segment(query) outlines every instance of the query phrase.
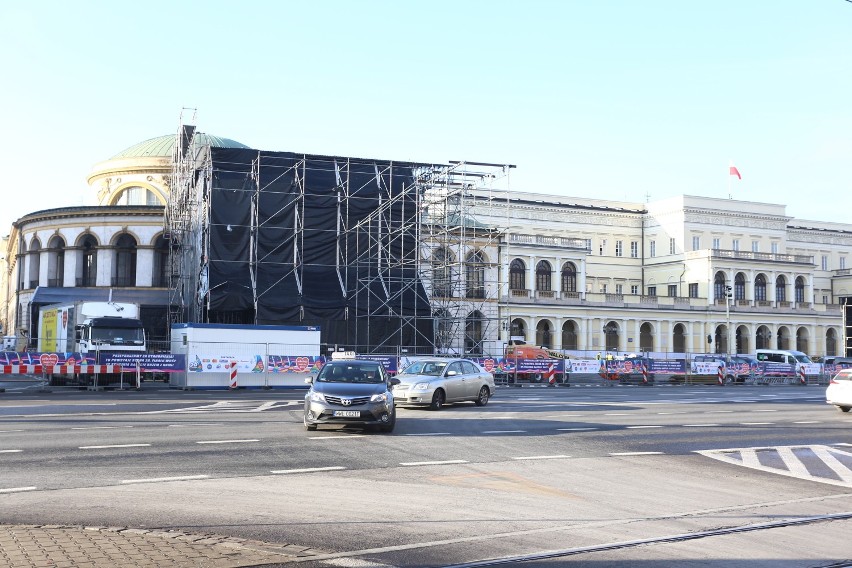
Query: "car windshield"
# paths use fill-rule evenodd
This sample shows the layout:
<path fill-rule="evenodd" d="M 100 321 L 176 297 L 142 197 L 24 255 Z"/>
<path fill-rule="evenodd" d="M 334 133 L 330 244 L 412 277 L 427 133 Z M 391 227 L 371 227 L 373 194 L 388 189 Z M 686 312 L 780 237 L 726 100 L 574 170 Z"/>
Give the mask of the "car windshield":
<path fill-rule="evenodd" d="M 801 363 L 810 363 L 812 362 L 808 356 L 804 354 L 799 354 L 801 355 L 794 355 L 797 360 Z"/>
<path fill-rule="evenodd" d="M 444 370 L 447 365 L 447 361 L 417 361 L 408 366 L 401 374 L 420 375 L 441 376 Z"/>
<path fill-rule="evenodd" d="M 375 364 L 365 364 L 355 362 L 351 363 L 333 363 L 325 365 L 318 374 L 317 381 L 322 382 L 357 383 L 380 383 L 384 380 L 380 371 Z"/>

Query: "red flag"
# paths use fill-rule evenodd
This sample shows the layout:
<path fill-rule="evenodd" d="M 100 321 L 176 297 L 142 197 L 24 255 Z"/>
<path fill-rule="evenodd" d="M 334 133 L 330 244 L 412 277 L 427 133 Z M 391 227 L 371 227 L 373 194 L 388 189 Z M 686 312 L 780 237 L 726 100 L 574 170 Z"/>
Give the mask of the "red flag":
<path fill-rule="evenodd" d="M 737 179 L 742 179 L 740 174 L 738 170 L 735 166 L 731 165 L 730 164 L 729 171 L 729 175 L 735 175 L 739 178 Z"/>

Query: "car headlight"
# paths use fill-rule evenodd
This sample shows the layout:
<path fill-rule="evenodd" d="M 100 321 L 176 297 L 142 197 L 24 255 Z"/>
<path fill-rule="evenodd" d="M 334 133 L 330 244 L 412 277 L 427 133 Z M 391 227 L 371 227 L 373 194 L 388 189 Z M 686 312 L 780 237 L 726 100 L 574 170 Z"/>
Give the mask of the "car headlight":
<path fill-rule="evenodd" d="M 427 390 L 429 387 L 429 382 L 420 382 L 413 385 L 412 390 Z"/>
<path fill-rule="evenodd" d="M 309 397 L 312 402 L 319 402 L 324 403 L 325 401 L 324 397 L 321 393 L 313 391 L 311 391 Z"/>
<path fill-rule="evenodd" d="M 375 394 L 371 396 L 371 402 L 385 402 L 389 399 L 387 393 L 381 393 L 379 394 Z"/>

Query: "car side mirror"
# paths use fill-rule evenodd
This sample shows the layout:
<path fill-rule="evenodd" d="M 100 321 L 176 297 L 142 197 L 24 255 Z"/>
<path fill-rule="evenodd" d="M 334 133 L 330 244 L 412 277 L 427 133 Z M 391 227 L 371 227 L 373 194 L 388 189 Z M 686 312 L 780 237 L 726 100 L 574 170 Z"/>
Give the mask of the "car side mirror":
<path fill-rule="evenodd" d="M 312 375 L 305 378 L 304 381 L 307 384 L 312 384 L 314 378 Z"/>
<path fill-rule="evenodd" d="M 454 376 L 458 374 L 457 371 L 453 370 L 451 370 L 446 373 L 447 376 Z"/>

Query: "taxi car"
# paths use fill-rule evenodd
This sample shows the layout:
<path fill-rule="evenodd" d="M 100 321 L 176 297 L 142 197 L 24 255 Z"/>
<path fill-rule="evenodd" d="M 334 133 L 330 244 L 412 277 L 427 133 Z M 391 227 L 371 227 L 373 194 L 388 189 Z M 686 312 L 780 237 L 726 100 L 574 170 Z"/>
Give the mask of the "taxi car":
<path fill-rule="evenodd" d="M 478 406 L 485 406 L 495 391 L 494 377 L 474 362 L 466 359 L 456 358 L 429 358 L 415 361 L 396 375 L 399 382 L 393 389 L 396 406 L 425 406 L 438 411 L 447 403 L 471 401 Z"/>
<path fill-rule="evenodd" d="M 304 425 L 307 431 L 316 430 L 319 425 L 358 425 L 368 427 L 377 427 L 383 432 L 392 432 L 395 426 L 396 416 L 392 386 L 398 383 L 398 379 L 389 376 L 381 362 L 375 361 L 351 359 L 353 360 L 333 360 L 325 364 L 316 376 L 305 380 L 311 385 L 305 397 L 304 412 Z"/>
<path fill-rule="evenodd" d="M 843 369 L 836 373 L 831 379 L 826 391 L 826 403 L 835 405 L 841 412 L 849 412 L 852 407 L 852 368 Z"/>

